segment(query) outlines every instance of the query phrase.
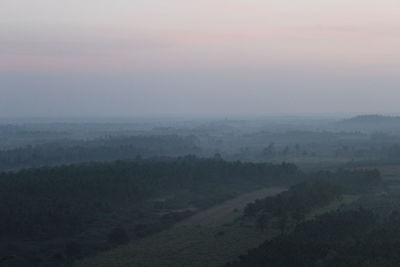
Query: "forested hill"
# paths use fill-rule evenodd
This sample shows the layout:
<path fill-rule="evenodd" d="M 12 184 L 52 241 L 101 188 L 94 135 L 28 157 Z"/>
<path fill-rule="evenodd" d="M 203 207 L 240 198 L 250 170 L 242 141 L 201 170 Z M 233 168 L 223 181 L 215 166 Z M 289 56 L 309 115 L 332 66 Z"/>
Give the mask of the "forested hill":
<path fill-rule="evenodd" d="M 347 119 L 342 122 L 349 123 L 393 123 L 395 122 L 400 123 L 400 117 L 398 116 L 390 116 L 378 115 L 375 114 L 371 115 L 362 115 Z"/>
<path fill-rule="evenodd" d="M 361 132 L 370 133 L 387 133 L 398 134 L 400 131 L 400 116 L 395 116 L 373 115 L 362 115 L 343 120 L 337 123 L 335 126 L 342 130 L 349 131 Z"/>
<path fill-rule="evenodd" d="M 143 157 L 162 156 L 176 157 L 191 154 L 198 153 L 200 149 L 197 145 L 196 138 L 191 136 L 183 137 L 175 135 L 157 135 L 153 136 L 128 136 L 101 138 L 86 141 L 82 140 L 66 140 L 32 146 L 28 146 L 0 151 L 0 170 L 8 170 L 65 164 L 96 161 L 131 160 L 139 156 Z"/>
<path fill-rule="evenodd" d="M 340 121 L 337 125 L 340 129 L 349 131 L 353 131 L 369 133 L 384 133 L 388 134 L 389 133 L 398 135 L 400 131 L 400 116 L 395 116 L 373 115 L 362 115 Z"/>

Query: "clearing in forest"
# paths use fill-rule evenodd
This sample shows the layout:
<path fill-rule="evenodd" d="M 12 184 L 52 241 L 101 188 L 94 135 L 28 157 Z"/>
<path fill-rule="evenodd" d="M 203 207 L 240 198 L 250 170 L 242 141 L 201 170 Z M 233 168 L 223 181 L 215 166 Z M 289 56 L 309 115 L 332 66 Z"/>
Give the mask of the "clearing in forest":
<path fill-rule="evenodd" d="M 257 199 L 261 199 L 270 196 L 276 195 L 286 190 L 285 188 L 277 187 L 271 187 L 269 188 L 265 188 L 255 191 L 248 193 L 243 194 L 233 199 L 227 201 L 223 203 L 199 213 L 177 224 L 176 227 L 187 226 L 220 226 L 225 223 L 229 223 L 242 214 L 241 212 L 244 207 L 249 203 L 254 201 Z"/>
<path fill-rule="evenodd" d="M 250 249 L 258 246 L 266 239 L 272 236 L 273 233 L 262 233 L 253 228 L 246 228 L 235 225 L 229 226 L 223 226 L 241 216 L 241 211 L 247 204 L 256 200 L 275 195 L 285 190 L 284 188 L 271 187 L 244 194 L 214 207 L 199 213 L 185 220 L 168 230 L 156 234 L 102 254 L 96 257 L 87 259 L 77 265 L 80 267 L 154 267 L 216 267 L 236 258 L 239 255 Z"/>

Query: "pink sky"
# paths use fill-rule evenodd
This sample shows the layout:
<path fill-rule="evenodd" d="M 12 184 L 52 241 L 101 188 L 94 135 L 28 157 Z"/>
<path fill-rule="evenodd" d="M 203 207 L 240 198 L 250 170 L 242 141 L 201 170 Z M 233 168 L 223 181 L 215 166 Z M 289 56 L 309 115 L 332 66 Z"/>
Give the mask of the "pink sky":
<path fill-rule="evenodd" d="M 49 69 L 84 69 L 127 70 L 141 68 L 145 69 L 207 67 L 216 66 L 223 68 L 232 64 L 261 67 L 276 64 L 290 65 L 315 64 L 329 67 L 343 64 L 356 67 L 370 67 L 388 69 L 400 67 L 400 53 L 396 52 L 400 44 L 400 2 L 389 0 L 374 1 L 362 0 L 347 1 L 339 0 L 318 1 L 314 0 L 280 1 L 214 1 L 174 0 L 166 2 L 159 0 L 138 1 L 72 0 L 60 5 L 60 1 L 41 0 L 7 0 L 0 10 L 1 23 L 0 28 L 0 70 Z"/>
<path fill-rule="evenodd" d="M 395 0 L 159 0 L 1 0 L 0 9 L 0 114 L 43 114 L 50 110 L 53 114 L 88 113 L 88 106 L 95 107 L 90 114 L 110 114 L 151 113 L 156 105 L 159 113 L 180 113 L 190 109 L 193 113 L 209 112 L 215 114 L 237 112 L 249 113 L 272 112 L 394 111 L 398 112 L 398 100 L 400 96 L 400 0 Z M 40 94 L 43 99 L 34 103 L 30 99 Z M 82 108 L 69 109 L 75 104 Z M 63 103 L 57 96 L 63 94 Z M 179 102 L 183 97 L 186 102 Z"/>

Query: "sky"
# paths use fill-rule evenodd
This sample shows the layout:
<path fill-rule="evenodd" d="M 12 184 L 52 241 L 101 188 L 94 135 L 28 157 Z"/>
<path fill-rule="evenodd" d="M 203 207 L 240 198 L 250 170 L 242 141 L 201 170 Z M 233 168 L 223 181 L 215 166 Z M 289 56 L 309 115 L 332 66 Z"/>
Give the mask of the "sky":
<path fill-rule="evenodd" d="M 398 102 L 400 98 L 400 1 L 394 0 L 178 0 L 0 0 L 0 116 L 151 116 L 170 115 L 223 116 L 246 115 L 342 113 L 400 113 Z"/>

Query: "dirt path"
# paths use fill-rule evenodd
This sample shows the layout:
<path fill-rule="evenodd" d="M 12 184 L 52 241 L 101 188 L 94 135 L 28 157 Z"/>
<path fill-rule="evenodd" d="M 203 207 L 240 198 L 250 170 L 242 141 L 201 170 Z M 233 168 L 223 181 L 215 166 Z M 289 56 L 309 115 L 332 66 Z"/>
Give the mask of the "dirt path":
<path fill-rule="evenodd" d="M 227 201 L 221 204 L 206 210 L 195 215 L 177 224 L 176 227 L 187 226 L 201 225 L 202 226 L 219 226 L 225 223 L 233 220 L 240 215 L 242 210 L 247 204 L 256 200 L 264 198 L 268 196 L 272 196 L 282 192 L 286 190 L 286 188 L 276 187 L 268 187 L 270 188 L 265 188 L 238 196 L 238 197 Z M 233 209 L 237 209 L 240 211 L 235 213 Z"/>

